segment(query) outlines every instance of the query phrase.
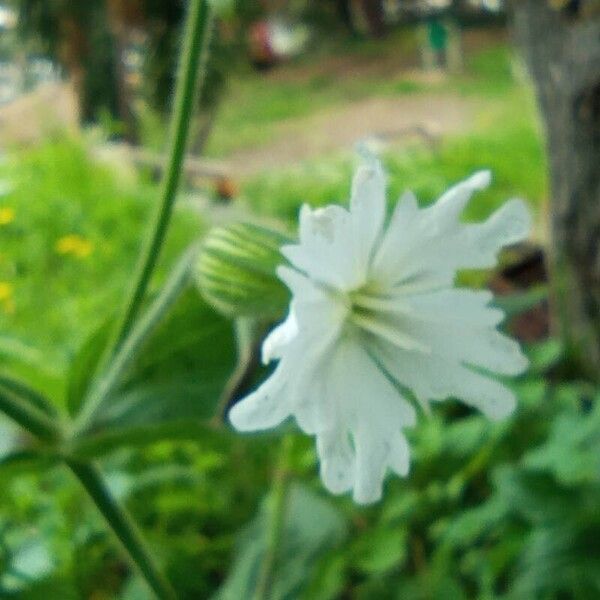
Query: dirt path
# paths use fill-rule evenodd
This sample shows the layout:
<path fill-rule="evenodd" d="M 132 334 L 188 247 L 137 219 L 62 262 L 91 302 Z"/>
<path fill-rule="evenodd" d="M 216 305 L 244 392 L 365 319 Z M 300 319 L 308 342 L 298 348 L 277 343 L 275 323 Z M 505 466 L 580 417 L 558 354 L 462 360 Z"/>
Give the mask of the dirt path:
<path fill-rule="evenodd" d="M 476 101 L 452 94 L 432 92 L 391 97 L 375 97 L 333 106 L 305 117 L 290 119 L 275 126 L 270 140 L 261 145 L 237 151 L 224 159 L 228 169 L 239 179 L 267 170 L 283 167 L 334 153 L 352 152 L 358 142 L 374 139 L 399 145 L 419 139 L 429 144 L 446 135 L 468 130 L 478 108 Z M 54 84 L 46 86 L 10 105 L 0 108 L 0 146 L 5 147 L 15 143 L 34 143 L 54 128 L 77 129 L 75 104 L 68 86 Z"/>
<path fill-rule="evenodd" d="M 42 85 L 33 92 L 27 94 L 0 108 L 0 147 L 5 148 L 14 145 L 30 145 L 36 143 L 53 132 L 65 130 L 74 131 L 78 130 L 77 104 L 71 88 L 67 83 L 48 83 Z"/>
<path fill-rule="evenodd" d="M 226 159 L 238 176 L 246 176 L 261 171 L 288 165 L 331 153 L 353 150 L 356 143 L 373 138 L 385 142 L 402 143 L 418 137 L 429 143 L 448 134 L 468 130 L 476 109 L 476 103 L 458 95 L 444 94 L 423 94 L 389 98 L 373 98 L 330 108 L 307 117 L 287 121 L 277 126 L 275 134 L 269 142 L 260 146 L 235 152 Z"/>

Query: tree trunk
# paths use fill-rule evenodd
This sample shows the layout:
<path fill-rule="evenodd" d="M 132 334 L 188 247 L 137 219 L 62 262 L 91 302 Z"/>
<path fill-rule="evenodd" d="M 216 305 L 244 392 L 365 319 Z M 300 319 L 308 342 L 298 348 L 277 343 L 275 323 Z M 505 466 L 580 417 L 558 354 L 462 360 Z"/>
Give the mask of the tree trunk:
<path fill-rule="evenodd" d="M 88 51 L 88 45 L 85 34 L 77 21 L 69 16 L 64 16 L 59 25 L 59 29 L 61 36 L 61 42 L 59 50 L 59 57 L 60 61 L 65 67 L 69 75 L 78 104 L 80 119 L 86 112 L 86 101 L 85 82 L 86 76 L 85 61 Z"/>
<path fill-rule="evenodd" d="M 573 360 L 596 379 L 600 378 L 600 16 L 589 7 L 597 1 L 513 0 L 514 27 L 534 81 L 546 131 L 550 171 L 551 194 L 550 213 L 551 239 L 550 258 L 556 323 Z"/>
<path fill-rule="evenodd" d="M 133 9 L 128 2 L 120 0 L 107 0 L 106 5 L 109 27 L 115 42 L 114 52 L 115 56 L 115 77 L 117 105 L 119 118 L 125 128 L 124 137 L 130 144 L 137 144 L 139 140 L 136 118 L 133 109 L 132 94 L 127 79 L 125 59 L 128 43 L 128 20 L 135 18 L 128 14 Z"/>

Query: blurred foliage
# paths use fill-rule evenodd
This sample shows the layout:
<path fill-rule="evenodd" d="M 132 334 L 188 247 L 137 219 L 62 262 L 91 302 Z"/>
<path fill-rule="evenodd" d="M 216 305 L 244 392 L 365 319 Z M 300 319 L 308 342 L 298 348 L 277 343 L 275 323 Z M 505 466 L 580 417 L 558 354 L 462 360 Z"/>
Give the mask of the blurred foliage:
<path fill-rule="evenodd" d="M 73 82 L 78 96 L 80 115 L 83 123 L 96 122 L 110 118 L 128 127 L 138 100 L 147 103 L 162 119 L 170 109 L 176 74 L 182 26 L 186 8 L 185 0 L 165 2 L 153 0 L 90 0 L 82 3 L 69 0 L 15 0 L 19 13 L 20 31 L 33 53 L 42 52 L 60 64 Z M 216 106 L 222 94 L 227 71 L 244 46 L 244 39 L 238 33 L 246 11 L 237 7 L 247 4 L 234 2 L 231 10 L 219 13 L 228 19 L 227 40 L 221 35 L 222 27 L 214 27 L 204 89 L 199 101 L 202 109 L 210 113 Z M 131 78 L 143 81 L 138 92 L 131 83 Z M 138 131 L 131 131 L 134 139 L 138 136 Z M 139 61 L 142 65 L 132 66 Z"/>
<path fill-rule="evenodd" d="M 117 71 L 114 38 L 110 30 L 104 0 L 91 0 L 84 2 L 74 2 L 67 0 L 17 0 L 16 4 L 19 11 L 19 28 L 24 38 L 29 42 L 34 53 L 41 51 L 57 61 L 73 79 L 78 96 L 81 118 L 84 123 L 97 119 L 102 109 L 118 117 L 118 98 Z"/>
<path fill-rule="evenodd" d="M 559 383 L 544 380 L 561 356 L 547 346 L 531 351 L 532 373 L 515 383 L 520 409 L 509 422 L 494 425 L 456 404 L 439 409 L 410 434 L 415 456 L 409 479 L 389 479 L 383 503 L 368 509 L 356 508 L 350 500 L 327 497 L 316 478 L 311 440 L 298 438 L 291 465 L 293 479 L 306 482 L 292 485 L 274 585 L 274 598 L 406 598 L 560 598 L 593 598 L 600 592 L 598 539 L 600 486 L 600 422 L 596 392 L 583 382 Z M 141 520 L 154 548 L 167 566 L 181 598 L 210 597 L 224 580 L 219 598 L 250 597 L 264 552 L 269 526 L 262 509 L 253 521 L 252 514 L 258 509 L 277 455 L 273 451 L 274 434 L 250 438 L 207 429 L 192 443 L 160 443 L 141 452 L 128 450 L 104 454 L 111 488 Z M 37 598 L 40 590 L 75 598 L 103 592 L 107 598 L 144 598 L 143 588 L 136 594 L 136 586 L 94 513 L 77 508 L 79 492 L 62 471 L 49 470 L 41 477 L 27 475 L 27 465 L 4 464 L 0 502 L 12 517 L 3 534 L 2 559 L 6 565 L 16 565 L 30 551 L 36 556 L 18 582 L 8 569 L 0 580 L 6 591 L 22 589 L 15 598 Z M 224 373 L 230 366 L 228 358 L 215 358 L 203 376 L 216 373 L 222 360 Z M 36 523 L 36 546 L 31 547 L 31 523 Z M 212 323 L 215 315 L 201 317 Z"/>

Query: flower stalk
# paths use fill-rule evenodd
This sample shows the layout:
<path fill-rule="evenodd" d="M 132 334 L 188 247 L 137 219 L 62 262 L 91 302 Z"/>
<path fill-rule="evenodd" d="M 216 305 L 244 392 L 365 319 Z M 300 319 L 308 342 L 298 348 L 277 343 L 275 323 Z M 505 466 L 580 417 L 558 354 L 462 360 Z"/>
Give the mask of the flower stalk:
<path fill-rule="evenodd" d="M 178 73 L 173 116 L 171 127 L 171 137 L 169 157 L 161 185 L 160 200 L 155 217 L 141 253 L 131 289 L 127 298 L 123 316 L 119 324 L 113 344 L 110 348 L 109 359 L 115 353 L 127 336 L 132 327 L 139 312 L 162 248 L 171 218 L 181 175 L 189 133 L 189 129 L 198 89 L 204 80 L 212 22 L 212 13 L 208 0 L 190 0 L 182 51 Z"/>
<path fill-rule="evenodd" d="M 271 596 L 271 589 L 283 538 L 289 494 L 290 472 L 290 461 L 293 448 L 293 437 L 288 434 L 283 438 L 278 462 L 274 476 L 267 514 L 269 519 L 265 553 L 254 596 L 254 600 L 268 600 Z"/>
<path fill-rule="evenodd" d="M 68 465 L 127 552 L 129 556 L 140 571 L 149 586 L 160 600 L 175 600 L 177 596 L 169 583 L 162 574 L 148 550 L 137 528 L 125 510 L 115 499 L 104 481 L 98 468 L 92 463 L 67 460 Z"/>

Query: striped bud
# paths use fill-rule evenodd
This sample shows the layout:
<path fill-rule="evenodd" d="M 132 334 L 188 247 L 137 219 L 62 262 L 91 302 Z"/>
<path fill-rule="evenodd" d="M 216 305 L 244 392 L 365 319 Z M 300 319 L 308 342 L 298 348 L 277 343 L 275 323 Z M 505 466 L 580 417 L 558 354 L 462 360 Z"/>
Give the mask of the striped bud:
<path fill-rule="evenodd" d="M 289 300 L 289 291 L 277 277 L 276 268 L 286 261 L 279 251 L 282 245 L 291 241 L 280 233 L 252 225 L 239 223 L 223 227 L 216 228 L 209 232 L 199 256 L 196 269 L 196 280 L 203 297 L 219 311 L 231 317 L 249 316 L 271 318 L 281 317 L 285 313 Z"/>

